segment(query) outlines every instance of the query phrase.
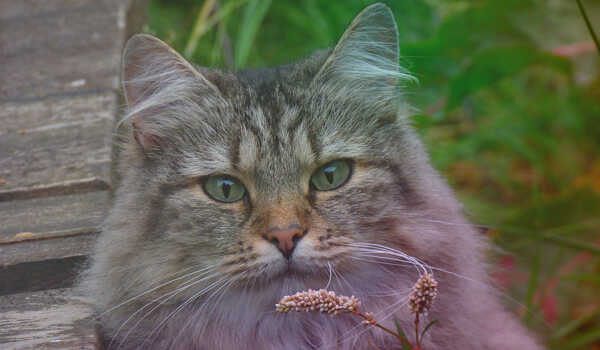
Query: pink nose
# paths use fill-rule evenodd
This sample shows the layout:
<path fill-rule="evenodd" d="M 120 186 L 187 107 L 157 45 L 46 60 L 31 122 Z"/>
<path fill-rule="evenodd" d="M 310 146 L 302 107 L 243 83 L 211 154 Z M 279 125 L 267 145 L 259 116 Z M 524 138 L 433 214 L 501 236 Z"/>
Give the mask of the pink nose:
<path fill-rule="evenodd" d="M 269 229 L 267 233 L 264 238 L 272 243 L 277 246 L 282 253 L 285 258 L 289 259 L 292 254 L 297 242 L 303 237 L 306 232 L 299 224 L 293 224 L 285 228 L 276 227 Z"/>

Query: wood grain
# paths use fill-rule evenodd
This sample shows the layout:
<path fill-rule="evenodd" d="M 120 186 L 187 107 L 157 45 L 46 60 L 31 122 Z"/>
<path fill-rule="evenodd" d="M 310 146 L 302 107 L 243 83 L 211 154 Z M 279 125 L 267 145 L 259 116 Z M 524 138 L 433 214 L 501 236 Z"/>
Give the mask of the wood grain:
<path fill-rule="evenodd" d="M 51 98 L 24 103 L 5 103 L 1 105 L 0 112 L 0 176 L 5 184 L 0 186 L 0 192 L 16 188 L 48 184 L 94 177 L 108 182 L 109 174 L 113 124 L 118 102 L 116 92 L 108 92 L 62 98 Z"/>
<path fill-rule="evenodd" d="M 54 1 L 14 2 L 4 1 L 0 6 L 0 13 L 7 13 L 0 22 L 0 62 L 0 75 L 7 84 L 0 84 L 0 101 L 25 101 L 54 95 L 92 91 L 100 91 L 118 88 L 118 80 L 120 61 L 120 52 L 126 38 L 125 7 L 131 1 L 105 0 L 83 0 L 78 2 L 58 1 L 55 5 L 50 4 L 38 6 L 39 3 L 54 3 Z"/>
<path fill-rule="evenodd" d="M 91 317 L 92 311 L 90 307 L 74 295 L 71 289 L 57 289 L 38 292 L 14 294 L 0 297 L 0 348 L 5 350 L 40 349 L 94 349 L 96 340 Z"/>
<path fill-rule="evenodd" d="M 108 191 L 103 191 L 96 192 L 82 193 L 60 196 L 55 196 L 5 202 L 0 202 L 0 239 L 0 244 L 21 241 L 10 239 L 15 235 L 28 232 L 37 235 L 37 239 L 47 239 L 52 237 L 42 235 L 47 232 L 63 232 L 81 228 L 97 227 L 103 219 L 108 205 Z"/>

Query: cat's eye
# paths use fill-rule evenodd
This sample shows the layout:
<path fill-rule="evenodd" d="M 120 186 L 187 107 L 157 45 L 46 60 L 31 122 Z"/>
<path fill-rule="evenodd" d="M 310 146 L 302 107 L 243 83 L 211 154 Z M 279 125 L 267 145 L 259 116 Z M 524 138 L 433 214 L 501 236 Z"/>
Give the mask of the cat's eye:
<path fill-rule="evenodd" d="M 213 199 L 221 202 L 232 203 L 240 200 L 244 197 L 246 190 L 244 186 L 236 179 L 232 177 L 224 175 L 213 175 L 206 178 L 204 184 L 204 190 Z"/>
<path fill-rule="evenodd" d="M 345 184 L 351 174 L 351 162 L 348 160 L 336 160 L 326 164 L 317 170 L 313 175 L 310 181 L 314 189 L 321 191 L 333 190 Z"/>

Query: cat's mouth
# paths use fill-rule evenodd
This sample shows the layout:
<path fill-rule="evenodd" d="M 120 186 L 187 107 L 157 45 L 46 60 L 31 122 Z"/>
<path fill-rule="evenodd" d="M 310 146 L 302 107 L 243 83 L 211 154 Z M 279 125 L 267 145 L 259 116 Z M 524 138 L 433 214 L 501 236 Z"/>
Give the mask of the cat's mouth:
<path fill-rule="evenodd" d="M 326 261 L 323 266 L 312 261 L 307 263 L 306 259 L 293 257 L 289 259 L 283 258 L 268 262 L 254 265 L 254 267 L 248 267 L 243 271 L 236 271 L 235 275 L 239 278 L 240 282 L 244 284 L 251 281 L 252 284 L 270 284 L 277 282 L 285 283 L 291 281 L 301 281 L 310 285 L 314 282 L 319 283 L 323 281 L 327 281 L 330 271 Z"/>

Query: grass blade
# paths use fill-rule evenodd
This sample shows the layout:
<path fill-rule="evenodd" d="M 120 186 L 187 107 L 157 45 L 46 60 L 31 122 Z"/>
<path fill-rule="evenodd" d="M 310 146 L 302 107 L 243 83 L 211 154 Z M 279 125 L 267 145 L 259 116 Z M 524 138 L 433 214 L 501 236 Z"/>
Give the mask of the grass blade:
<path fill-rule="evenodd" d="M 426 325 L 421 334 L 420 339 L 424 339 L 423 338 L 425 334 L 431 326 L 438 322 L 438 319 L 435 319 L 431 321 Z"/>
<path fill-rule="evenodd" d="M 589 32 L 592 37 L 598 51 L 599 54 L 600 52 L 600 42 L 598 38 L 595 33 L 595 32 L 587 15 L 587 13 L 581 1 L 582 0 L 576 0 L 577 3 L 583 18 L 585 22 Z"/>
<path fill-rule="evenodd" d="M 184 50 L 184 56 L 187 58 L 191 58 L 201 37 L 210 30 L 223 19 L 240 6 L 244 4 L 246 0 L 234 0 L 226 3 L 216 12 L 212 15 L 205 18 L 203 16 L 203 11 L 200 12 L 189 39 Z M 207 14 L 211 14 L 209 10 Z"/>
<path fill-rule="evenodd" d="M 583 333 L 574 338 L 569 342 L 563 345 L 561 349 L 565 350 L 581 348 L 586 345 L 590 345 L 594 342 L 600 339 L 600 328 L 595 328 L 591 330 Z"/>
<path fill-rule="evenodd" d="M 600 309 L 595 310 L 581 317 L 571 321 L 566 324 L 562 326 L 552 335 L 551 340 L 553 341 L 557 341 L 571 334 L 579 329 L 583 325 L 589 321 L 600 315 Z"/>
<path fill-rule="evenodd" d="M 271 5 L 272 1 L 270 0 L 250 0 L 245 9 L 241 25 L 237 37 L 235 48 L 235 59 L 234 64 L 236 69 L 243 68 L 245 65 L 259 28 Z"/>
<path fill-rule="evenodd" d="M 398 321 L 395 318 L 394 322 L 396 326 L 398 334 L 399 334 L 406 339 L 408 339 L 405 334 Z M 411 349 L 406 343 L 402 342 L 401 341 L 402 346 L 402 350 L 411 350 Z"/>
<path fill-rule="evenodd" d="M 187 57 L 191 57 L 197 46 L 198 42 L 200 38 L 207 30 L 207 21 L 208 17 L 213 10 L 216 4 L 216 0 L 208 0 L 204 2 L 204 3 L 198 15 L 193 28 L 190 36 L 186 44 L 184 51 L 184 55 Z"/>

